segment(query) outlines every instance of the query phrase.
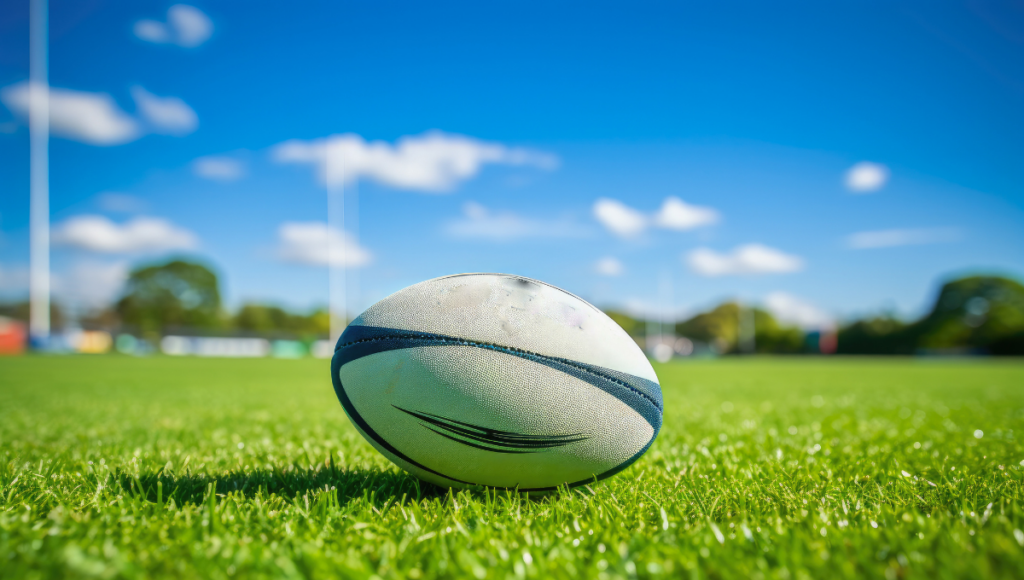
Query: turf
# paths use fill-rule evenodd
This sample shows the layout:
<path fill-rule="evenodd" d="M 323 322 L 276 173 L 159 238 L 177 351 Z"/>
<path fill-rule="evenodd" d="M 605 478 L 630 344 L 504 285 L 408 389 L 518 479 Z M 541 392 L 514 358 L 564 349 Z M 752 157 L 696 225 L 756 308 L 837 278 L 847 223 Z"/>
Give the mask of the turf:
<path fill-rule="evenodd" d="M 505 491 L 449 491 L 416 482 L 378 455 L 352 428 L 334 396 L 325 361 L 142 359 L 108 357 L 0 358 L 0 578 L 98 577 L 491 578 L 661 577 L 726 578 L 1024 578 L 1023 446 L 1016 436 L 1024 433 L 1024 363 L 991 361 L 764 359 L 688 362 L 657 367 L 667 401 L 665 427 L 651 451 L 633 467 L 607 481 L 536 498 Z"/>

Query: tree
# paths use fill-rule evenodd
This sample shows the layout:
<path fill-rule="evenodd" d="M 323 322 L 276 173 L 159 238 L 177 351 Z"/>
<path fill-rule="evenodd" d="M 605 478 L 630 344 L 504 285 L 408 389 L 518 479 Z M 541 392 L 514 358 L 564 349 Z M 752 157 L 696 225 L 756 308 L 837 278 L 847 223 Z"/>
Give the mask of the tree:
<path fill-rule="evenodd" d="M 0 304 L 0 316 L 8 317 L 28 324 L 30 316 L 30 304 L 27 300 L 23 302 Z M 63 328 L 66 322 L 63 309 L 56 300 L 51 300 L 50 305 L 50 313 L 51 329 L 58 330 Z"/>
<path fill-rule="evenodd" d="M 247 303 L 243 305 L 235 316 L 234 321 L 235 327 L 244 331 L 263 333 L 286 330 L 290 330 L 293 315 L 278 307 Z"/>
<path fill-rule="evenodd" d="M 933 349 L 968 348 L 991 351 L 993 346 L 1024 330 L 1024 286 L 1017 282 L 1006 278 L 987 276 L 975 276 L 952 281 L 944 284 L 932 310 L 928 316 L 913 325 L 911 329 L 916 338 L 919 347 Z"/>
<path fill-rule="evenodd" d="M 330 326 L 330 320 L 327 311 L 322 309 L 317 309 L 306 315 L 290 313 L 277 306 L 248 303 L 241 307 L 234 319 L 234 324 L 237 329 L 249 332 L 264 334 L 289 334 L 311 339 L 329 334 Z"/>
<path fill-rule="evenodd" d="M 738 348 L 741 306 L 734 302 L 726 302 L 708 312 L 702 313 L 676 325 L 677 334 L 700 341 L 718 345 L 723 348 L 723 352 L 735 352 Z M 754 328 L 754 343 L 756 352 L 784 354 L 798 353 L 803 350 L 804 334 L 799 328 L 782 326 L 768 311 L 755 308 L 753 312 Z"/>
<path fill-rule="evenodd" d="M 796 354 L 804 351 L 805 333 L 799 328 L 780 324 L 769 312 L 759 309 L 754 309 L 755 349 L 757 353 L 788 354 Z"/>
<path fill-rule="evenodd" d="M 842 354 L 912 354 L 916 347 L 913 338 L 906 330 L 909 325 L 891 316 L 879 316 L 873 318 L 858 320 L 840 329 L 838 333 L 838 342 L 837 353 Z"/>
<path fill-rule="evenodd" d="M 202 329 L 216 328 L 220 322 L 221 298 L 216 274 L 210 269 L 200 264 L 179 260 L 175 260 L 165 264 L 145 266 L 132 271 L 126 284 L 124 295 L 117 304 L 116 309 L 124 324 L 134 326 L 143 332 L 158 332 L 174 327 Z"/>
<path fill-rule="evenodd" d="M 698 314 L 687 320 L 676 325 L 676 334 L 710 344 L 717 344 L 721 352 L 728 352 L 736 349 L 738 341 L 738 336 L 740 308 L 736 302 L 728 302 L 720 305 L 710 311 Z"/>
<path fill-rule="evenodd" d="M 908 324 L 886 317 L 857 321 L 841 329 L 838 339 L 838 352 L 854 354 L 911 354 L 922 349 L 941 351 L 971 350 L 996 354 L 1024 354 L 1024 286 L 1013 280 L 995 276 L 973 276 L 950 281 L 943 285 L 930 312 L 918 321 Z"/>

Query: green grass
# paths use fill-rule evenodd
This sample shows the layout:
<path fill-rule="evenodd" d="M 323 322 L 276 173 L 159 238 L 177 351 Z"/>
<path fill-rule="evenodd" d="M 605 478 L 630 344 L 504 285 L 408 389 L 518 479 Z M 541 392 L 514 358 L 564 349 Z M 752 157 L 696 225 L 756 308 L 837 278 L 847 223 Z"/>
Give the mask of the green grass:
<path fill-rule="evenodd" d="M 334 396 L 326 361 L 136 359 L 113 357 L 0 358 L 0 578 L 69 577 L 204 577 L 385 578 L 488 577 L 901 578 L 1024 577 L 1024 444 L 1024 363 L 1002 361 L 933 362 L 910 360 L 726 360 L 658 366 L 666 401 L 665 428 L 649 453 L 631 468 L 608 481 L 535 498 L 504 491 L 447 491 L 416 482 L 379 455 L 353 430 Z"/>

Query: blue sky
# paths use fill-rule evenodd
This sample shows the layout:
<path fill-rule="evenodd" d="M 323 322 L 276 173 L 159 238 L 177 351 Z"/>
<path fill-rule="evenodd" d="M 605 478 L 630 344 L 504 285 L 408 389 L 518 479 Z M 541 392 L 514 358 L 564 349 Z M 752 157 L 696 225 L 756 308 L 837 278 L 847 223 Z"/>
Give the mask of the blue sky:
<path fill-rule="evenodd" d="M 548 281 L 602 305 L 689 312 L 731 297 L 772 305 L 782 316 L 803 324 L 884 310 L 920 314 L 943 277 L 972 271 L 1024 275 L 1024 9 L 1001 3 L 720 3 L 710 6 L 518 3 L 514 6 L 308 3 L 301 10 L 265 3 L 57 2 L 51 2 L 51 198 L 57 295 L 67 301 L 96 305 L 111 297 L 130 266 L 174 255 L 198 256 L 219 268 L 229 305 L 257 299 L 303 309 L 328 300 L 323 246 L 331 235 L 348 242 L 355 309 L 422 279 L 464 271 L 512 272 Z M 24 114 L 28 60 L 27 2 L 4 1 L 0 19 L 0 189 L 0 296 L 25 295 L 28 210 L 28 134 Z M 346 234 L 326 230 L 328 185 L 348 193 Z M 344 164 L 347 174 L 325 185 L 317 168 Z"/>

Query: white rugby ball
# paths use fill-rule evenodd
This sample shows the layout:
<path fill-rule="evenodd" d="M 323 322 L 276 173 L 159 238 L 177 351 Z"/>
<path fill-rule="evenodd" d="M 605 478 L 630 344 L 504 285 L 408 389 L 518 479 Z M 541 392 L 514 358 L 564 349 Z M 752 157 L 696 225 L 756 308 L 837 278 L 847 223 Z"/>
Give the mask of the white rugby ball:
<path fill-rule="evenodd" d="M 568 292 L 536 280 L 501 274 L 464 274 L 424 281 L 384 298 L 351 322 L 338 341 L 332 363 L 332 379 L 337 396 L 352 422 L 371 445 L 404 470 L 424 480 L 446 487 L 486 486 L 545 492 L 563 484 L 578 485 L 614 475 L 636 461 L 651 446 L 662 424 L 662 396 L 658 379 L 646 357 L 626 332 L 600 310 Z"/>

